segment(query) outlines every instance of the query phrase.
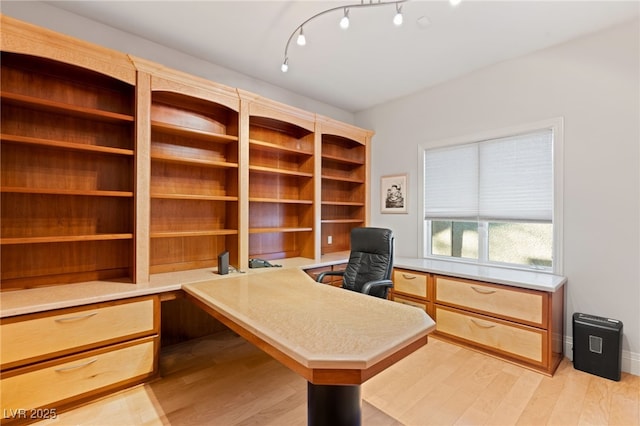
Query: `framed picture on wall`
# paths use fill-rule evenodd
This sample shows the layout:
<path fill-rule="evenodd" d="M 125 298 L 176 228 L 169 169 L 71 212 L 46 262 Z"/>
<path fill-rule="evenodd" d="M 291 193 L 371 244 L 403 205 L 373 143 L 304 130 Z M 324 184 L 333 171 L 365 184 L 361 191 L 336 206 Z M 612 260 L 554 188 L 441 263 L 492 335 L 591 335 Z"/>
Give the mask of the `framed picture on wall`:
<path fill-rule="evenodd" d="M 397 213 L 404 214 L 408 213 L 407 207 L 408 199 L 407 174 L 400 174 L 396 175 L 381 176 L 381 213 Z"/>

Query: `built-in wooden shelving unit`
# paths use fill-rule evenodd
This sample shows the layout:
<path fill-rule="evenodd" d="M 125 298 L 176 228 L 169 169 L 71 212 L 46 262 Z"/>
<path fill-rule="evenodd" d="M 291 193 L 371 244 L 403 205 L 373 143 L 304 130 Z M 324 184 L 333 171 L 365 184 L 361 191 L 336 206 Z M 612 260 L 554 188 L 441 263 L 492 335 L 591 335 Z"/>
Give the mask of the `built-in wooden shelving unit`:
<path fill-rule="evenodd" d="M 282 111 L 279 107 L 252 103 L 249 119 L 249 256 L 267 259 L 276 259 L 301 256 L 315 258 L 314 169 L 314 115 L 299 113 L 289 114 Z"/>
<path fill-rule="evenodd" d="M 371 132 L 366 131 L 327 119 L 320 121 L 321 157 L 321 174 L 322 178 L 321 203 L 321 246 L 322 254 L 350 250 L 350 232 L 352 228 L 366 225 L 368 218 L 368 147 Z"/>
<path fill-rule="evenodd" d="M 372 132 L 163 66 L 141 58 L 119 53 L 2 16 L 1 59 L 1 224 L 0 245 L 2 266 L 0 289 L 7 290 L 97 280 L 115 280 L 134 283 L 148 282 L 151 274 L 205 268 L 216 269 L 218 255 L 228 250 L 230 264 L 244 270 L 250 258 L 279 259 L 301 257 L 317 263 L 323 254 L 349 251 L 349 230 L 368 223 L 369 144 Z"/>
<path fill-rule="evenodd" d="M 2 52 L 1 137 L 1 217 L 2 289 L 101 279 L 122 278 L 131 280 L 134 257 L 134 226 L 133 215 L 134 181 L 133 161 L 135 153 L 134 138 L 134 89 L 131 84 L 87 69 L 36 56 Z"/>
<path fill-rule="evenodd" d="M 150 150 L 151 166 L 150 191 L 151 204 L 150 237 L 150 273 L 163 272 L 217 266 L 217 255 L 228 249 L 236 263 L 238 258 L 237 252 L 239 231 L 238 218 L 238 111 L 217 102 L 203 90 L 199 97 L 159 89 L 171 85 L 155 82 L 157 90 L 152 90 L 150 115 L 151 119 L 151 146 Z"/>

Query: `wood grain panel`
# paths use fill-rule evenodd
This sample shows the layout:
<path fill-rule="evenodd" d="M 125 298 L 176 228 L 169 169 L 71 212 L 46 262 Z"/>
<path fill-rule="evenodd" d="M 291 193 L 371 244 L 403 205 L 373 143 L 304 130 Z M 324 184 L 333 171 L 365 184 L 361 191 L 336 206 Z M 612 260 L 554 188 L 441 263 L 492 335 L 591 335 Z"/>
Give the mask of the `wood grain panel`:
<path fill-rule="evenodd" d="M 250 175 L 249 198 L 256 198 L 288 199 L 295 200 L 313 200 L 313 180 L 307 177 L 298 177 L 265 173 L 260 173 L 252 172 Z"/>
<path fill-rule="evenodd" d="M 303 257 L 313 258 L 313 256 L 304 249 L 310 250 L 309 246 L 313 239 L 313 231 L 297 232 L 281 232 L 277 227 L 275 232 L 256 234 L 249 234 L 250 257 L 258 257 L 266 259 L 278 259 L 302 256 Z"/>
<path fill-rule="evenodd" d="M 133 192 L 132 158 L 124 156 L 98 156 L 88 153 L 53 149 L 42 147 L 30 147 L 26 149 L 22 146 L 2 144 L 2 187 L 36 188 L 86 191 L 122 191 Z M 121 169 L 120 173 L 113 172 Z"/>
<path fill-rule="evenodd" d="M 66 115 L 63 111 L 54 112 L 28 108 L 24 105 L 17 106 L 3 101 L 1 110 L 2 126 L 2 134 L 17 135 L 53 141 L 60 141 L 97 146 L 112 147 L 133 150 L 133 128 L 130 122 L 117 123 L 94 120 Z M 36 127 L 31 123 L 39 123 Z"/>
<path fill-rule="evenodd" d="M 237 133 L 230 133 L 230 131 L 237 131 L 237 125 L 233 125 L 227 129 L 227 123 L 237 122 L 237 113 L 230 109 L 221 105 L 194 97 L 188 96 L 173 92 L 154 91 L 152 98 L 151 116 L 152 120 L 176 125 L 192 129 L 221 134 L 233 134 L 237 137 Z"/>
<path fill-rule="evenodd" d="M 412 306 L 414 306 L 423 310 L 426 312 L 427 310 L 427 303 L 425 302 L 421 302 L 421 301 L 409 298 L 403 297 L 394 293 L 392 300 L 396 302 Z"/>
<path fill-rule="evenodd" d="M 313 227 L 313 210 L 311 204 L 304 204 L 300 205 L 287 203 L 262 203 L 252 202 L 250 205 L 249 228 L 254 228 L 295 227 Z"/>
<path fill-rule="evenodd" d="M 153 199 L 151 203 L 151 222 L 150 231 L 153 238 L 153 233 L 168 232 L 210 231 L 227 229 L 227 222 L 226 217 L 227 207 L 227 202 L 223 201 L 193 200 Z"/>
<path fill-rule="evenodd" d="M 322 201 L 325 202 L 356 202 L 355 201 L 364 203 L 364 195 L 366 190 L 366 186 L 364 182 L 353 182 L 332 180 L 323 178 L 322 181 Z"/>
<path fill-rule="evenodd" d="M 324 133 L 322 136 L 322 153 L 323 157 L 338 160 L 349 161 L 355 164 L 364 164 L 366 159 L 365 156 L 365 144 L 349 138 Z"/>
<path fill-rule="evenodd" d="M 217 255 L 227 249 L 227 238 L 224 236 L 194 236 L 188 237 L 161 238 L 156 238 L 152 239 L 150 264 L 152 273 L 165 272 L 208 267 L 213 267 L 217 265 Z"/>
<path fill-rule="evenodd" d="M 539 329 L 512 324 L 494 319 L 443 307 L 436 305 L 435 312 L 438 333 L 450 336 L 480 345 L 484 348 L 511 356 L 540 365 L 545 365 L 546 361 L 545 347 L 547 340 L 547 332 Z"/>
<path fill-rule="evenodd" d="M 126 114 L 133 115 L 133 106 L 130 101 L 133 96 L 133 86 L 128 84 L 86 69 L 44 58 L 39 58 L 31 56 L 2 52 L 2 71 L 0 78 L 3 91 L 21 94 L 79 106 Z"/>
<path fill-rule="evenodd" d="M 2 290 L 37 287 L 38 286 L 120 278 L 130 282 L 130 270 L 133 257 L 131 239 L 125 240 L 69 242 L 36 244 L 4 245 L 0 253 L 2 266 L 1 274 Z"/>
<path fill-rule="evenodd" d="M 3 376 L 0 382 L 3 410 L 22 408 L 54 407 L 56 402 L 72 399 L 80 394 L 93 391 L 120 383 L 150 376 L 154 370 L 155 342 L 148 338 L 136 344 L 122 344 L 111 350 L 98 350 L 84 354 L 82 357 L 72 357 L 59 360 L 36 369 L 28 369 L 23 373 L 19 370 Z"/>
<path fill-rule="evenodd" d="M 436 277 L 435 289 L 437 302 L 463 307 L 467 307 L 473 310 L 519 320 L 545 328 L 547 327 L 547 295 L 544 293 L 476 282 L 459 280 L 442 277 Z"/>
<path fill-rule="evenodd" d="M 393 291 L 402 293 L 413 296 L 416 296 L 427 300 L 427 275 L 406 271 L 398 270 L 394 270 L 393 276 L 394 286 Z"/>
<path fill-rule="evenodd" d="M 154 297 L 141 300 L 104 304 L 88 308 L 72 308 L 44 315 L 32 315 L 3 321 L 1 327 L 1 350 L 2 367 L 7 368 L 19 362 L 24 363 L 47 356 L 59 355 L 102 342 L 102 344 L 120 339 L 135 337 L 157 332 L 159 326 L 155 320 L 154 310 L 158 309 L 156 297 Z"/>
<path fill-rule="evenodd" d="M 357 226 L 364 226 L 364 218 L 363 221 L 358 223 L 323 223 L 321 233 L 321 245 L 323 254 L 344 251 L 350 251 L 351 247 L 350 238 L 350 232 L 352 227 Z M 329 236 L 333 239 L 331 244 L 328 244 Z"/>
<path fill-rule="evenodd" d="M 1 209 L 2 215 L 1 234 L 3 239 L 54 236 L 69 236 L 132 233 L 132 210 L 130 199 L 113 197 L 62 196 L 42 194 L 3 193 Z"/>

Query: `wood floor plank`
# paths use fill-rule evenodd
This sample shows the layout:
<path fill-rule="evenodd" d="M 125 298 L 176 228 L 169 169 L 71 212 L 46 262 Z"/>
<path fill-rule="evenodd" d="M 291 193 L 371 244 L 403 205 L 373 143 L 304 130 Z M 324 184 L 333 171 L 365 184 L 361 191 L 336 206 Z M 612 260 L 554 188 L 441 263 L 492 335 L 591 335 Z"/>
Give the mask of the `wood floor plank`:
<path fill-rule="evenodd" d="M 579 424 L 584 425 L 597 425 L 608 424 L 609 417 L 610 401 L 611 395 L 609 391 L 609 383 L 604 379 L 597 377 L 590 377 L 588 386 L 582 411 L 579 418 Z"/>
<path fill-rule="evenodd" d="M 487 385 L 473 403 L 469 404 L 455 423 L 457 425 L 478 425 L 487 424 L 494 414 L 499 408 L 501 402 L 507 394 L 511 392 L 518 380 L 518 376 L 501 370 Z"/>
<path fill-rule="evenodd" d="M 550 415 L 549 419 L 549 423 L 556 424 L 560 424 L 569 426 L 578 424 L 578 420 L 581 414 L 583 404 L 585 400 L 590 379 L 589 375 L 583 374 L 568 374 L 555 406 Z"/>
<path fill-rule="evenodd" d="M 512 374 L 517 375 L 518 378 L 509 392 L 504 394 L 502 399 L 499 403 L 492 415 L 484 424 L 493 425 L 515 425 L 525 410 L 528 404 L 543 378 L 539 373 L 534 372 L 510 365 L 509 364 L 505 370 Z"/>
<path fill-rule="evenodd" d="M 362 387 L 363 426 L 499 425 L 556 426 L 585 425 L 640 426 L 640 377 L 623 373 L 620 383 L 576 370 L 568 359 L 563 360 L 553 378 L 435 338 L 430 338 L 428 344 L 368 381 Z M 146 384 L 134 387 L 60 414 L 57 419 L 38 423 L 57 425 L 126 426 L 130 425 L 297 426 L 306 426 L 306 381 L 229 330 L 213 335 L 164 348 L 160 360 L 161 378 Z"/>

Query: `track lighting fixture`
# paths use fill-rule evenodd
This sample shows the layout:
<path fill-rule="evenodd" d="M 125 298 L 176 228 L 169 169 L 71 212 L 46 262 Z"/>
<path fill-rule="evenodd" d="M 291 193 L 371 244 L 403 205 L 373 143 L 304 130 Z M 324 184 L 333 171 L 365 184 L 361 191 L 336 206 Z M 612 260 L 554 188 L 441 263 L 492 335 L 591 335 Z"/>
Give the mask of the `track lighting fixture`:
<path fill-rule="evenodd" d="M 339 10 L 343 10 L 343 16 L 339 23 L 340 27 L 345 30 L 349 28 L 350 22 L 349 13 L 351 8 L 361 8 L 378 6 L 395 5 L 396 9 L 396 13 L 392 20 L 395 26 L 402 26 L 404 20 L 402 12 L 402 4 L 409 0 L 400 0 L 390 1 L 378 0 L 374 2 L 374 0 L 368 0 L 368 2 L 361 0 L 361 3 L 331 8 L 318 13 L 310 17 L 297 27 L 291 34 L 286 44 L 284 52 L 284 60 L 281 66 L 281 72 L 288 72 L 288 50 L 291 42 L 295 34 L 299 34 L 296 41 L 299 46 L 306 46 L 306 39 L 304 34 L 303 27 L 311 21 L 325 14 Z M 451 7 L 458 6 L 462 0 L 449 0 Z M 417 23 L 420 25 L 420 21 Z"/>
<path fill-rule="evenodd" d="M 368 0 L 368 2 L 361 0 L 361 3 L 331 8 L 318 13 L 307 19 L 292 32 L 286 44 L 284 52 L 284 60 L 281 66 L 282 72 L 288 72 L 288 50 L 294 35 L 299 34 L 296 41 L 298 45 L 303 46 L 306 44 L 306 39 L 304 34 L 303 27 L 311 21 L 325 14 L 339 10 L 343 10 L 343 16 L 340 21 L 340 27 L 345 30 L 349 28 L 350 21 L 349 16 L 350 9 L 379 6 L 394 5 L 396 6 L 396 13 L 393 19 L 394 26 L 400 26 L 403 22 L 402 10 L 401 3 L 404 3 L 409 0 L 402 0 L 388 1 L 378 0 L 374 2 L 374 0 Z"/>

